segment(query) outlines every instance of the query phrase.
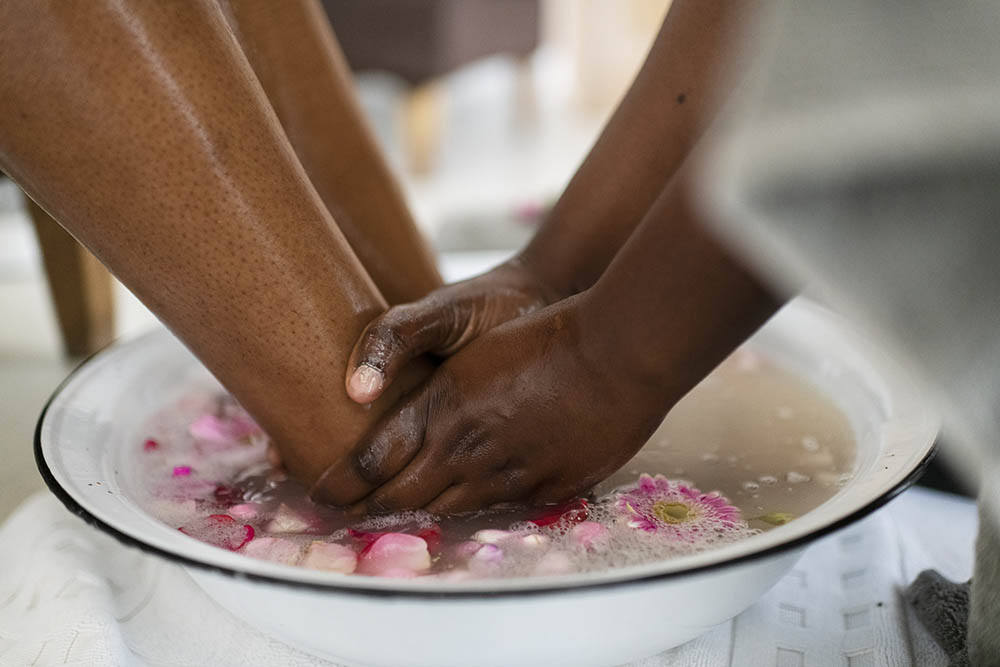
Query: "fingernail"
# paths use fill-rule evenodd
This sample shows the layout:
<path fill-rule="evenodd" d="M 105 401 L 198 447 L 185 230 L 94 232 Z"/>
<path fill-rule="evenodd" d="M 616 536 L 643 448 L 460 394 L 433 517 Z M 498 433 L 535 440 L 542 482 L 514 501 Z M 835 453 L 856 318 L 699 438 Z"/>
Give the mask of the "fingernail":
<path fill-rule="evenodd" d="M 352 396 L 363 399 L 371 396 L 382 388 L 384 381 L 384 375 L 378 370 L 366 364 L 362 364 L 355 370 L 350 379 L 350 388 Z"/>

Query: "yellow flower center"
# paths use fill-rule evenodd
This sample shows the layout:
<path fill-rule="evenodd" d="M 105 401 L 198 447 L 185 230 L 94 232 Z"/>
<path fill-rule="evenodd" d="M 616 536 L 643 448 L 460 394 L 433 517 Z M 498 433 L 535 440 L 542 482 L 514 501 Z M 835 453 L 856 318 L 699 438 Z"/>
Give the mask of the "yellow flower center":
<path fill-rule="evenodd" d="M 682 503 L 676 502 L 672 502 L 658 501 L 653 504 L 652 509 L 653 514 L 660 520 L 666 523 L 675 524 L 683 522 L 695 518 L 696 514 L 690 507 Z"/>

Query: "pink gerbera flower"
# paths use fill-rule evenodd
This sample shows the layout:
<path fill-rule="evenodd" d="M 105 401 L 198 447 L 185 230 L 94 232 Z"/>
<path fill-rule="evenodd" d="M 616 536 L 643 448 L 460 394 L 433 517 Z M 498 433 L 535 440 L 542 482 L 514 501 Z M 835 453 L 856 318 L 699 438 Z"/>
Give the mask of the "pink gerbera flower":
<path fill-rule="evenodd" d="M 651 533 L 659 533 L 679 540 L 691 542 L 710 534 L 745 528 L 739 509 L 729 504 L 726 498 L 717 492 L 703 493 L 697 489 L 667 479 L 660 475 L 653 477 L 643 473 L 635 489 L 619 494 L 615 506 L 627 520 L 627 526 Z"/>

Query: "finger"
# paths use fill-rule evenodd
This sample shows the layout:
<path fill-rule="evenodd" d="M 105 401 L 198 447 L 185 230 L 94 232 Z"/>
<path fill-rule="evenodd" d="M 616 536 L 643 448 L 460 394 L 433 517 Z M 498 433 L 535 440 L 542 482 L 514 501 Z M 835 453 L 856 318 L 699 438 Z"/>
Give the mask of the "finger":
<path fill-rule="evenodd" d="M 512 470 L 497 475 L 490 479 L 479 482 L 469 482 L 454 485 L 424 507 L 428 512 L 445 515 L 482 510 L 496 504 L 522 500 L 533 487 L 526 472 Z"/>
<path fill-rule="evenodd" d="M 348 395 L 356 402 L 366 404 L 376 400 L 396 377 L 400 369 L 408 362 L 429 351 L 446 345 L 454 330 L 451 308 L 432 305 L 427 299 L 410 304 L 397 305 L 370 322 L 355 344 L 348 364 L 346 384 Z"/>
<path fill-rule="evenodd" d="M 425 446 L 397 475 L 365 498 L 352 510 L 379 513 L 421 508 L 439 495 L 453 483 L 453 476 L 449 468 L 440 464 L 440 457 L 435 454 L 430 447 Z"/>
<path fill-rule="evenodd" d="M 433 514 L 459 514 L 463 512 L 473 512 L 489 508 L 492 505 L 513 500 L 510 490 L 499 485 L 490 483 L 465 482 L 452 487 L 430 502 L 424 509 Z"/>
<path fill-rule="evenodd" d="M 341 506 L 351 505 L 368 495 L 407 466 L 420 450 L 423 444 L 426 420 L 426 414 L 424 394 L 418 394 L 404 403 L 398 410 L 391 410 L 373 425 L 352 451 L 329 467 L 312 487 L 310 494 L 315 500 Z"/>
<path fill-rule="evenodd" d="M 439 466 L 434 466 L 417 473 L 405 472 L 371 494 L 354 508 L 365 513 L 382 514 L 424 508 L 453 485 L 452 476 Z M 400 483 L 396 483 L 396 479 L 400 479 Z"/>

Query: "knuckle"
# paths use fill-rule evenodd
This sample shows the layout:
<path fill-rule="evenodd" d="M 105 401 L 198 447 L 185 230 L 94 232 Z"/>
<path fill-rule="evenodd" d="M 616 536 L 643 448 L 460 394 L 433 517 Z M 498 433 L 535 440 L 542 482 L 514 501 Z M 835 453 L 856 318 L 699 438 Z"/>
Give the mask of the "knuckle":
<path fill-rule="evenodd" d="M 365 355 L 365 361 L 381 370 L 390 357 L 405 347 L 406 343 L 405 337 L 401 332 L 400 327 L 393 322 L 386 319 L 383 319 L 373 324 L 367 335 Z"/>
<path fill-rule="evenodd" d="M 392 502 L 385 496 L 375 495 L 367 503 L 366 509 L 371 513 L 376 514 L 387 514 L 396 511 Z"/>
<path fill-rule="evenodd" d="M 352 468 L 358 477 L 363 481 L 369 484 L 373 484 L 381 481 L 384 456 L 383 458 L 376 443 L 363 447 L 351 457 L 351 462 Z"/>
<path fill-rule="evenodd" d="M 348 505 L 356 501 L 355 494 L 348 487 L 341 475 L 331 475 L 322 477 L 311 492 L 312 499 L 316 501 L 329 504 L 340 507 Z"/>
<path fill-rule="evenodd" d="M 506 494 L 515 494 L 520 495 L 520 493 L 527 485 L 528 479 L 528 475 L 525 470 L 518 468 L 507 468 L 498 473 L 497 478 L 499 489 Z"/>
<path fill-rule="evenodd" d="M 471 427 L 467 429 L 458 431 L 459 435 L 451 440 L 444 462 L 455 467 L 460 467 L 467 464 L 477 457 L 482 444 L 481 438 L 481 434 L 476 431 L 475 427 Z"/>

